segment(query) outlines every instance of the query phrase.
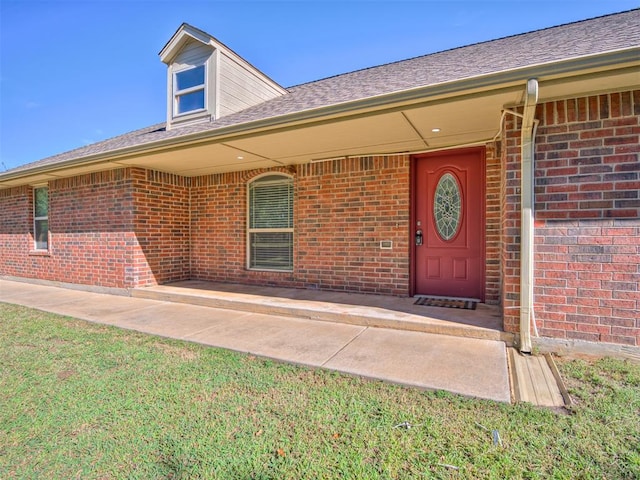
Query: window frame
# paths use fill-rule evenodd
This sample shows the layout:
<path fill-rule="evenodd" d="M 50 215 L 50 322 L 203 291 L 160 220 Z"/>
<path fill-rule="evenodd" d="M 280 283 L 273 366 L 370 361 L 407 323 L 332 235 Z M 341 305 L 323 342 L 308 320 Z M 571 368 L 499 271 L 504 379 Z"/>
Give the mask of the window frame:
<path fill-rule="evenodd" d="M 172 72 L 173 76 L 172 82 L 173 92 L 173 116 L 174 118 L 186 116 L 207 111 L 207 78 L 208 74 L 207 69 L 207 62 L 188 66 Z M 179 74 L 199 68 L 203 68 L 203 82 L 197 85 L 179 90 L 177 78 Z M 179 112 L 179 99 L 183 96 L 200 91 L 203 91 L 203 107 L 183 112 Z"/>
<path fill-rule="evenodd" d="M 49 202 L 50 198 L 48 185 L 33 186 L 33 250 L 37 252 L 48 252 L 50 248 L 49 210 Z M 37 215 L 37 190 L 46 190 L 47 200 L 47 204 L 46 215 Z M 47 225 L 46 232 L 46 244 L 44 248 L 40 247 L 37 235 L 38 229 L 37 227 L 38 223 L 45 221 Z"/>
<path fill-rule="evenodd" d="M 247 185 L 246 248 L 246 270 L 285 273 L 290 273 L 294 271 L 294 262 L 295 230 L 294 226 L 295 216 L 295 190 L 294 177 L 280 172 L 268 172 L 255 177 L 249 181 Z M 290 222 L 291 227 L 261 228 L 252 228 L 252 189 L 255 189 L 260 183 L 267 184 L 272 182 L 263 180 L 267 177 L 282 177 L 278 180 L 273 180 L 274 183 L 288 184 L 290 187 L 290 196 L 291 200 L 290 213 L 291 217 Z M 288 268 L 270 268 L 262 266 L 255 266 L 252 256 L 253 251 L 251 241 L 252 235 L 258 233 L 290 233 L 290 242 L 289 246 L 290 254 L 290 260 Z"/>

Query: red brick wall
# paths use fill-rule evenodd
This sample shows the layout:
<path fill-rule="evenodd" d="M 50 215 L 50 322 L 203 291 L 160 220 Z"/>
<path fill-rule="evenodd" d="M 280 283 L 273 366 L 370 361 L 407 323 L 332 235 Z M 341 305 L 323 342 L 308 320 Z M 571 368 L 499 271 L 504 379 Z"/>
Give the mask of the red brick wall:
<path fill-rule="evenodd" d="M 166 283 L 190 278 L 190 221 L 189 178 L 155 171 L 133 168 L 131 172 L 133 205 L 133 219 L 136 242 L 132 247 L 133 272 L 127 272 L 126 284 L 145 286 Z"/>
<path fill-rule="evenodd" d="M 296 285 L 295 276 L 289 273 L 259 272 L 246 270 L 246 207 L 247 183 L 250 179 L 267 170 L 258 170 L 201 176 L 191 179 L 191 277 L 195 279 L 268 285 Z M 291 173 L 284 169 L 273 169 L 285 173 Z"/>
<path fill-rule="evenodd" d="M 273 169 L 294 175 L 295 200 L 294 209 L 294 271 L 279 273 L 246 270 L 246 187 L 248 182 L 265 170 L 205 176 L 192 179 L 192 278 L 212 280 L 402 295 L 408 295 L 409 156 L 393 156 L 356 158 L 304 165 L 289 169 Z M 393 240 L 392 250 L 380 249 L 380 240 Z"/>
<path fill-rule="evenodd" d="M 408 155 L 353 158 L 302 165 L 298 169 L 297 212 L 297 275 L 308 287 L 399 295 L 409 295 L 409 246 L 410 160 Z M 392 249 L 380 249 L 381 240 L 392 240 Z"/>
<path fill-rule="evenodd" d="M 105 287 L 127 288 L 189 278 L 189 194 L 183 178 L 140 169 L 117 169 L 56 180 L 49 182 L 49 218 L 50 246 L 48 252 L 33 252 L 33 195 L 31 187 L 0 190 L 0 259 L 3 275 L 7 275 Z"/>
<path fill-rule="evenodd" d="M 541 222 L 536 229 L 536 248 L 535 308 L 540 335 L 546 336 L 640 346 L 640 220 L 607 220 L 549 221 Z"/>
<path fill-rule="evenodd" d="M 4 190 L 6 219 L 3 254 L 4 274 L 78 283 L 125 288 L 163 283 L 190 278 L 223 281 L 402 295 L 409 294 L 409 244 L 410 158 L 406 155 L 346 159 L 271 170 L 294 175 L 295 193 L 294 271 L 282 273 L 246 270 L 246 188 L 249 181 L 266 170 L 249 171 L 189 178 L 137 168 L 116 170 L 55 181 L 50 186 L 51 252 L 47 255 L 28 255 L 32 244 L 32 188 Z M 499 162 L 490 147 L 487 154 L 487 302 L 496 304 L 499 292 L 499 243 L 500 239 Z M 380 248 L 381 240 L 392 240 L 393 248 L 389 250 Z"/>
<path fill-rule="evenodd" d="M 501 165 L 500 158 L 494 144 L 486 146 L 486 189 L 485 240 L 486 248 L 485 271 L 486 275 L 485 302 L 489 304 L 498 304 L 500 300 L 501 285 L 500 256 L 501 228 Z"/>
<path fill-rule="evenodd" d="M 407 295 L 409 291 L 409 244 L 410 158 L 406 155 L 353 158 L 302 165 L 288 169 L 274 169 L 294 176 L 295 200 L 294 271 L 282 273 L 250 271 L 246 269 L 246 184 L 265 170 L 203 176 L 191 179 L 192 243 L 191 277 L 196 279 L 400 295 Z M 500 242 L 500 160 L 489 147 L 487 154 L 487 215 L 486 219 L 487 269 L 486 302 L 498 303 L 500 288 L 499 248 Z M 392 240 L 392 250 L 380 249 L 380 240 Z"/>
<path fill-rule="evenodd" d="M 556 101 L 537 106 L 536 117 L 540 122 L 536 138 L 535 175 L 535 314 L 540 334 L 548 336 L 635 345 L 640 345 L 640 230 L 640 120 L 640 90 Z M 519 288 L 519 251 L 520 121 L 507 118 L 503 159 L 506 176 L 503 186 L 503 301 L 505 329 L 515 332 L 518 324 Z"/>
<path fill-rule="evenodd" d="M 124 169 L 113 170 L 52 181 L 49 184 L 49 207 L 50 255 L 37 259 L 41 264 L 46 265 L 47 274 L 44 278 L 48 280 L 60 280 L 71 283 L 113 287 L 123 287 L 125 269 L 130 260 L 128 247 L 133 240 L 132 228 L 130 184 L 128 172 Z"/>
<path fill-rule="evenodd" d="M 26 276 L 21 273 L 26 270 L 29 263 L 29 253 L 34 247 L 33 234 L 33 188 L 26 186 L 0 190 L 0 269 L 0 274 L 15 276 Z M 36 272 L 32 272 L 30 276 L 34 276 Z"/>
<path fill-rule="evenodd" d="M 640 200 L 638 193 L 640 186 L 638 153 L 640 149 L 640 91 L 627 92 L 551 102 L 538 107 L 536 117 L 540 122 L 536 142 L 536 219 L 635 218 L 640 218 Z"/>
<path fill-rule="evenodd" d="M 8 239 L 3 242 L 2 254 L 3 274 L 24 277 L 109 287 L 122 287 L 126 265 L 131 261 L 126 250 L 134 239 L 131 230 L 131 195 L 126 171 L 121 169 L 56 180 L 49 182 L 49 225 L 50 239 L 49 252 L 33 252 L 33 211 L 32 188 L 25 186 L 12 196 L 4 198 L 2 204 L 2 236 Z M 5 229 L 8 224 L 9 230 L 7 234 Z"/>

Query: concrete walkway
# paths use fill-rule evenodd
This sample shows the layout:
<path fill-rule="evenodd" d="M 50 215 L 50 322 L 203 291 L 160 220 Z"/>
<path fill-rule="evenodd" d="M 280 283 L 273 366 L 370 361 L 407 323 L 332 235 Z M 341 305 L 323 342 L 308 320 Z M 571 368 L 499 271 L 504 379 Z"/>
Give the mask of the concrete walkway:
<path fill-rule="evenodd" d="M 511 402 L 509 374 L 505 342 L 497 340 L 459 337 L 447 335 L 313 320 L 172 302 L 97 293 L 0 279 L 0 302 L 12 303 L 99 323 L 166 337 L 180 339 L 314 367 L 320 367 L 380 380 L 422 388 L 444 390 L 469 396 L 505 402 Z"/>

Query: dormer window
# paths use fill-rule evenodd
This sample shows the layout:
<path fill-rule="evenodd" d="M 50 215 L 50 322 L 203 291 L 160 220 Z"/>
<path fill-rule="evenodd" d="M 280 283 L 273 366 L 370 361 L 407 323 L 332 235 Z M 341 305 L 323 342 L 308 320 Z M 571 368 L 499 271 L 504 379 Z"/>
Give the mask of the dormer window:
<path fill-rule="evenodd" d="M 194 112 L 206 109 L 206 97 L 205 93 L 206 83 L 205 65 L 201 65 L 175 73 L 174 85 L 175 89 L 174 96 L 174 109 L 175 115 L 180 115 Z"/>
<path fill-rule="evenodd" d="M 187 24 L 182 24 L 160 53 L 160 58 L 167 66 L 167 119 L 166 126 L 167 130 L 180 126 L 186 126 L 202 122 L 214 121 L 223 117 L 243 110 L 287 93 L 288 92 L 209 34 Z"/>

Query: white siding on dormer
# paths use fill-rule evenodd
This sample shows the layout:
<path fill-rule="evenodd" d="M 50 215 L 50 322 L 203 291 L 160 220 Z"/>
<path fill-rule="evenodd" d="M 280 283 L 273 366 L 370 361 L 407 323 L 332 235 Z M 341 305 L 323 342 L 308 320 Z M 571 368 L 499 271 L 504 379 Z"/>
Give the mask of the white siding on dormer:
<path fill-rule="evenodd" d="M 208 59 L 212 52 L 212 48 L 195 41 L 186 45 L 173 61 L 171 67 L 174 72 L 190 67 L 202 64 Z"/>
<path fill-rule="evenodd" d="M 218 103 L 220 117 L 240 111 L 281 95 L 281 92 L 267 83 L 259 76 L 251 70 L 242 65 L 223 52 L 220 53 L 220 68 L 219 77 L 220 87 Z"/>

